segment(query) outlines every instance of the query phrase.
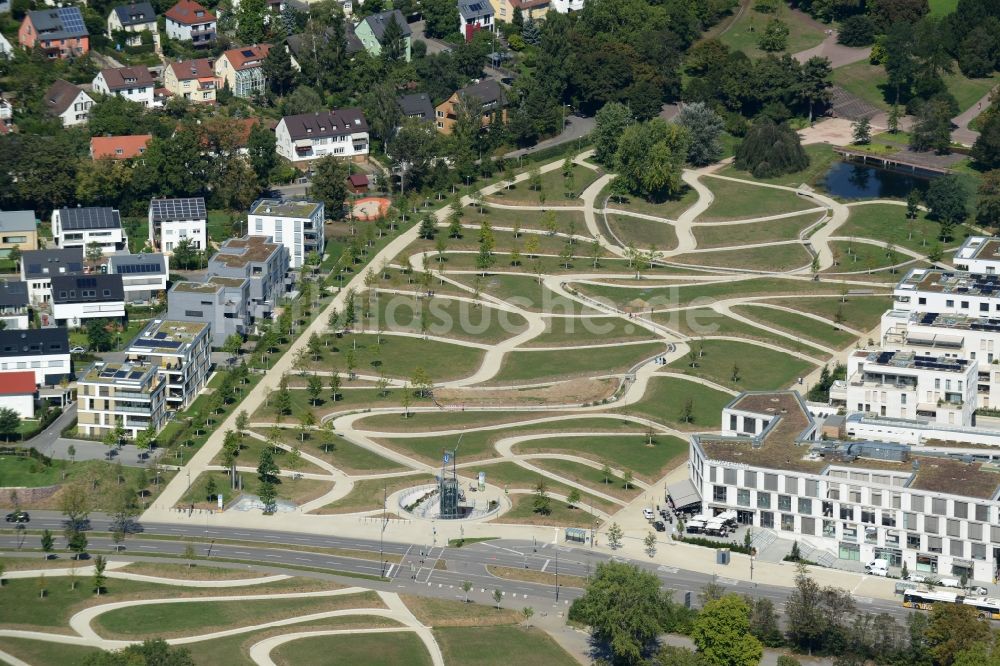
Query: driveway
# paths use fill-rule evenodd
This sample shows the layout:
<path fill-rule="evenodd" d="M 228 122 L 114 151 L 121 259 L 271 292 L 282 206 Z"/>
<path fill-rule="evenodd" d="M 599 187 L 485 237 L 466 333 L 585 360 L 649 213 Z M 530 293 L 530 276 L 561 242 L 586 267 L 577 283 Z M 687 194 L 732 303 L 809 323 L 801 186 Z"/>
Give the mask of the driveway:
<path fill-rule="evenodd" d="M 504 155 L 505 158 L 517 158 L 547 148 L 571 142 L 587 135 L 592 132 L 595 126 L 595 119 L 591 117 L 582 117 L 574 115 L 566 117 L 564 130 L 558 135 L 540 142 L 534 146 L 524 149 L 512 151 Z"/>
<path fill-rule="evenodd" d="M 95 460 L 109 460 L 109 448 L 99 442 L 87 440 L 65 438 L 60 436 L 61 431 L 70 425 L 77 415 L 77 404 L 72 404 L 47 428 L 36 436 L 24 443 L 50 458 L 66 460 L 72 459 L 76 461 Z M 150 457 L 142 454 L 134 445 L 127 445 L 118 449 L 112 450 L 110 460 L 115 461 L 127 466 L 140 467 L 147 465 Z M 70 457 L 68 448 L 74 446 L 74 455 Z M 155 456 L 159 453 L 154 451 L 151 455 Z"/>
<path fill-rule="evenodd" d="M 419 39 L 425 43 L 427 47 L 427 54 L 432 55 L 455 48 L 450 44 L 438 39 L 427 37 L 425 34 L 425 22 L 422 20 L 409 24 L 412 34 L 411 39 L 415 41 Z"/>

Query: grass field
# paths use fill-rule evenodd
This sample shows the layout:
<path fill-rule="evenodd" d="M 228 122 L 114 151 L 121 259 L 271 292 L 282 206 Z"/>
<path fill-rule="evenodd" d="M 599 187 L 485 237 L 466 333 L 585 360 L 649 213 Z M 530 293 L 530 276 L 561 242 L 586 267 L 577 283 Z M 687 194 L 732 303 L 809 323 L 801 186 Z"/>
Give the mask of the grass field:
<path fill-rule="evenodd" d="M 925 212 L 919 212 L 915 220 L 907 219 L 905 207 L 888 204 L 870 204 L 858 206 L 851 206 L 848 221 L 836 231 L 836 236 L 867 238 L 909 249 L 926 254 L 939 242 L 940 226 L 937 222 L 927 219 Z M 957 226 L 952 239 L 943 243 L 949 245 L 961 244 L 964 237 L 972 231 L 963 226 Z"/>
<path fill-rule="evenodd" d="M 652 246 L 661 251 L 674 249 L 678 243 L 674 227 L 667 223 L 614 214 L 607 214 L 607 221 L 611 231 L 626 247 L 630 245 L 644 250 Z"/>
<path fill-rule="evenodd" d="M 884 110 L 889 111 L 895 92 L 887 86 L 887 78 L 883 66 L 871 64 L 866 60 L 846 66 L 835 69 L 833 75 L 834 84 L 839 85 L 855 95 Z M 997 81 L 996 74 L 988 78 L 970 79 L 961 74 L 956 65 L 951 74 L 945 73 L 942 76 L 947 89 L 955 98 L 959 107 L 963 111 L 969 108 L 990 91 Z"/>
<path fill-rule="evenodd" d="M 822 213 L 809 213 L 792 217 L 761 222 L 741 224 L 711 225 L 695 225 L 692 229 L 699 248 L 722 247 L 796 239 L 801 231 L 816 222 L 822 217 Z"/>
<path fill-rule="evenodd" d="M 305 412 L 310 411 L 314 413 L 319 421 L 319 417 L 330 413 L 367 408 L 392 408 L 401 406 L 402 389 L 389 388 L 385 395 L 373 388 L 358 386 L 354 381 L 347 381 L 347 374 L 341 374 L 342 386 L 336 402 L 332 402 L 329 388 L 325 389 L 314 406 L 311 397 L 306 390 L 290 390 L 292 407 L 291 413 L 278 417 L 274 399 L 269 397 L 266 404 L 260 407 L 252 417 L 254 422 L 283 422 L 292 425 L 299 423 Z M 411 391 L 411 407 L 426 406 L 431 404 L 431 399 L 424 397 L 419 397 L 415 391 Z M 331 369 L 343 370 L 335 367 Z"/>
<path fill-rule="evenodd" d="M 537 467 L 557 474 L 564 479 L 578 483 L 602 493 L 629 501 L 635 498 L 641 492 L 639 488 L 632 484 L 627 490 L 621 478 L 613 475 L 606 478 L 599 469 L 574 461 L 554 459 L 532 459 L 531 464 Z"/>
<path fill-rule="evenodd" d="M 714 427 L 718 424 L 722 408 L 731 401 L 733 396 L 696 382 L 678 377 L 666 376 L 655 376 L 650 379 L 642 399 L 628 406 L 627 414 L 642 416 L 669 426 L 683 430 L 693 429 L 698 430 Z M 691 422 L 685 423 L 681 420 L 684 403 L 689 397 L 692 402 Z"/>
<path fill-rule="evenodd" d="M 814 319 L 791 312 L 764 307 L 749 305 L 734 306 L 734 311 L 741 315 L 768 325 L 811 340 L 835 349 L 841 349 L 854 342 L 855 336 L 831 324 L 825 324 Z"/>
<path fill-rule="evenodd" d="M 635 212 L 673 220 L 698 201 L 697 193 L 694 189 L 686 187 L 679 197 L 661 202 L 646 201 L 640 197 L 624 197 L 620 200 L 616 197 L 609 198 L 606 205 L 607 209 L 617 209 Z M 597 200 L 598 205 L 612 193 L 610 183 L 600 194 Z"/>
<path fill-rule="evenodd" d="M 726 340 L 705 340 L 704 345 L 704 356 L 697 360 L 697 367 L 689 367 L 690 360 L 686 357 L 674 361 L 670 366 L 684 373 L 705 378 L 718 384 L 739 390 L 770 390 L 784 388 L 813 369 L 813 365 L 803 360 L 769 349 L 746 343 Z M 732 377 L 734 367 L 738 368 L 739 381 L 733 383 Z"/>
<path fill-rule="evenodd" d="M 633 324 L 619 317 L 590 317 L 582 318 L 555 317 L 546 319 L 546 331 L 526 343 L 521 347 L 552 347 L 568 345 L 606 344 L 614 342 L 619 342 L 655 339 L 656 336 L 647 329 Z"/>
<path fill-rule="evenodd" d="M 383 492 L 390 494 L 406 488 L 434 482 L 434 476 L 427 474 L 414 474 L 406 476 L 389 478 L 385 480 L 371 479 L 356 481 L 353 488 L 348 495 L 319 509 L 313 513 L 330 514 L 349 513 L 375 510 L 383 508 Z"/>
<path fill-rule="evenodd" d="M 496 609 L 495 605 L 487 605 L 476 603 L 464 603 L 464 601 L 403 594 L 401 598 L 417 619 L 425 625 L 437 627 L 480 627 L 515 624 L 523 619 L 518 611 L 506 608 Z"/>
<path fill-rule="evenodd" d="M 200 565 L 189 566 L 185 564 L 175 564 L 168 562 L 134 562 L 118 568 L 115 571 L 133 573 L 142 575 L 189 580 L 240 580 L 257 578 L 266 575 L 254 570 L 216 567 Z"/>
<path fill-rule="evenodd" d="M 487 483 L 509 490 L 521 490 L 534 491 L 539 482 L 544 482 L 547 491 L 561 495 L 566 496 L 571 492 L 571 487 L 543 476 L 509 461 L 504 461 L 473 468 L 469 473 L 481 471 L 485 472 Z M 593 496 L 586 492 L 582 492 L 581 504 L 589 507 L 592 500 L 594 508 L 606 512 L 611 512 L 618 509 L 619 505 L 611 503 L 601 498 Z M 531 518 L 533 513 L 530 507 L 530 494 L 527 508 L 522 508 L 522 513 L 517 515 L 521 518 Z M 572 513 L 579 510 L 566 508 L 565 511 Z M 512 495 L 510 499 L 515 500 L 519 495 Z M 521 522 L 515 519 L 506 522 Z M 590 519 L 587 513 L 588 525 Z M 504 516 L 511 516 L 509 512 Z"/>
<path fill-rule="evenodd" d="M 482 305 L 441 297 L 425 298 L 384 293 L 378 295 L 375 313 L 376 321 L 387 331 L 421 333 L 423 328 L 430 335 L 489 344 L 493 344 L 518 334 L 527 328 L 527 321 L 519 314 Z M 374 328 L 369 324 L 365 324 L 369 329 Z"/>
<path fill-rule="evenodd" d="M 539 629 L 516 626 L 495 626 L 474 628 L 435 628 L 434 633 L 439 644 L 446 664 L 461 664 L 465 666 L 507 666 L 511 664 L 544 664 L 548 666 L 576 666 L 578 662 L 565 651 L 550 637 Z"/>
<path fill-rule="evenodd" d="M 548 290 L 534 277 L 527 275 L 489 275 L 482 282 L 481 288 L 483 292 L 493 297 L 510 302 L 528 311 L 556 314 L 569 314 L 594 313 L 594 310 Z M 475 280 L 474 276 L 462 275 L 454 278 L 464 284 L 471 285 Z"/>
<path fill-rule="evenodd" d="M 550 505 L 550 512 L 544 515 L 534 511 L 533 500 L 533 494 L 516 494 L 511 496 L 512 508 L 497 519 L 497 523 L 589 528 L 593 525 L 593 518 L 583 507 L 588 506 L 586 498 L 582 501 L 580 506 L 571 509 L 565 502 L 553 499 Z"/>
<path fill-rule="evenodd" d="M 337 369 L 345 373 L 352 358 L 355 372 L 359 374 L 378 375 L 383 372 L 387 377 L 410 379 L 418 367 L 429 371 L 436 382 L 470 375 L 481 363 L 484 352 L 480 349 L 434 340 L 406 336 L 378 335 L 373 331 L 367 334 L 350 334 L 331 338 L 329 347 L 324 346 L 318 360 L 308 356 L 308 368 L 319 370 Z"/>
<path fill-rule="evenodd" d="M 534 237 L 538 243 L 538 253 L 556 255 L 564 248 L 566 237 L 557 234 L 580 236 L 588 236 L 587 229 L 578 221 L 574 221 L 572 227 L 568 223 L 559 225 L 554 234 L 532 231 L 521 231 L 516 238 L 512 231 L 492 230 L 497 253 L 510 253 L 515 246 L 523 254 L 528 239 Z M 436 270 L 443 265 L 445 270 L 454 268 L 454 260 L 446 253 L 466 251 L 479 251 L 479 228 L 470 229 L 466 228 L 461 238 L 448 238 L 445 230 L 439 230 L 439 236 L 444 236 L 445 250 L 444 262 L 438 263 L 437 240 L 418 239 L 406 247 L 397 259 L 397 263 L 404 264 L 413 254 L 428 254 L 429 268 Z M 590 245 L 578 239 L 576 251 L 581 254 L 589 254 Z M 601 256 L 609 256 L 602 249 Z"/>
<path fill-rule="evenodd" d="M 748 172 L 737 169 L 731 165 L 725 167 L 716 172 L 719 175 L 729 176 L 764 183 L 796 187 L 802 184 L 814 185 L 823 179 L 830 166 L 838 157 L 830 145 L 819 143 L 804 146 L 805 151 L 810 160 L 810 165 L 800 171 L 770 178 L 755 178 Z M 839 72 L 845 68 L 841 68 L 834 71 Z M 710 185 L 710 180 L 705 182 Z"/>
<path fill-rule="evenodd" d="M 430 656 L 419 637 L 409 630 L 387 634 L 364 635 L 366 634 L 322 636 L 303 638 L 278 646 L 271 655 L 277 663 L 310 666 L 331 664 L 331 655 L 336 655 L 336 663 L 355 664 L 359 666 L 423 666 L 432 664 Z"/>
<path fill-rule="evenodd" d="M 493 384 L 514 383 L 530 383 L 577 376 L 606 375 L 624 372 L 640 361 L 664 350 L 664 345 L 660 343 L 649 343 L 632 345 L 550 351 L 514 351 L 505 356 L 499 373 L 489 382 Z"/>
<path fill-rule="evenodd" d="M 929 0 L 930 15 L 936 17 L 941 17 L 954 12 L 958 4 L 958 0 Z"/>
<path fill-rule="evenodd" d="M 834 321 L 839 310 L 845 325 L 860 331 L 867 331 L 878 325 L 882 315 L 892 304 L 891 299 L 886 295 L 881 296 L 847 296 L 842 304 L 842 297 L 820 298 L 808 298 L 768 299 L 767 302 L 818 315 L 828 319 Z"/>
<path fill-rule="evenodd" d="M 670 258 L 671 262 L 701 266 L 733 268 L 752 270 L 783 272 L 801 268 L 810 264 L 813 258 L 800 243 L 786 243 L 786 244 L 736 249 L 724 249 L 717 251 L 692 253 L 677 255 Z"/>
<path fill-rule="evenodd" d="M 495 228 L 512 228 L 517 225 L 524 229 L 546 230 L 546 211 L 496 208 L 485 205 L 481 214 L 478 207 L 468 206 L 463 209 L 462 224 L 479 225 L 483 220 L 487 220 Z M 557 230 L 564 232 L 569 228 L 571 220 L 578 233 L 586 233 L 586 225 L 582 211 L 559 210 L 558 206 L 553 206 L 552 211 L 555 215 Z M 478 235 L 475 229 L 465 229 L 463 235 L 478 239 Z M 446 229 L 442 228 L 439 232 L 447 233 Z"/>
<path fill-rule="evenodd" d="M 677 438 L 661 434 L 653 435 L 653 446 L 649 446 L 646 434 L 634 435 L 590 436 L 551 438 L 522 442 L 514 447 L 515 452 L 554 452 L 578 455 L 625 470 L 630 470 L 638 477 L 652 481 L 663 475 L 679 455 L 687 451 L 687 443 Z M 599 481 L 599 470 L 595 470 Z"/>
<path fill-rule="evenodd" d="M 698 217 L 697 221 L 717 221 L 766 216 L 799 211 L 817 207 L 813 201 L 801 197 L 790 191 L 752 185 L 709 176 L 702 181 L 713 193 L 715 198 L 709 208 Z"/>
<path fill-rule="evenodd" d="M 407 420 L 396 414 L 375 414 L 355 421 L 355 427 L 362 430 L 390 432 L 408 432 L 413 431 L 428 432 L 471 428 L 520 422 L 526 419 L 525 413 L 489 411 L 485 412 L 467 411 L 458 412 L 454 411 L 415 412 Z M 560 413 L 546 413 L 546 416 L 554 416 Z"/>
<path fill-rule="evenodd" d="M 176 506 L 185 508 L 192 504 L 197 508 L 213 509 L 217 506 L 215 498 L 209 499 L 207 487 L 209 477 L 214 480 L 217 493 L 222 494 L 225 502 L 241 491 L 230 490 L 228 473 L 221 471 L 203 471 L 193 481 L 189 490 L 184 493 Z M 280 477 L 276 485 L 277 499 L 286 500 L 298 505 L 313 500 L 332 489 L 334 483 L 317 479 L 293 479 L 286 477 Z M 254 474 L 239 472 L 246 492 L 257 494 L 259 484 Z M 256 461 L 251 461 L 250 465 L 256 465 Z"/>
<path fill-rule="evenodd" d="M 542 205 L 552 206 L 569 205 L 582 205 L 579 195 L 602 174 L 589 168 L 573 164 L 570 179 L 565 178 L 561 167 L 541 174 L 541 190 L 532 190 L 528 181 L 519 182 L 509 190 L 504 187 L 485 198 L 489 201 L 535 206 Z M 541 203 L 540 193 L 544 193 L 545 203 Z"/>
<path fill-rule="evenodd" d="M 400 471 L 406 468 L 394 462 L 348 441 L 334 434 L 309 431 L 304 442 L 300 438 L 300 433 L 297 429 L 281 428 L 279 441 L 292 446 L 299 447 L 301 451 L 317 457 L 331 464 L 348 474 L 365 474 Z M 267 444 L 255 438 L 246 438 L 245 442 L 250 447 L 240 451 L 241 465 L 256 465 L 260 454 L 260 449 Z M 281 467 L 288 454 L 279 453 L 274 455 L 276 463 Z M 258 433 L 266 437 L 270 434 L 267 429 L 255 429 Z"/>
<path fill-rule="evenodd" d="M 894 250 L 890 251 L 884 244 L 876 245 L 847 241 L 830 241 L 830 249 L 837 264 L 828 269 L 823 273 L 853 273 L 865 271 L 871 272 L 892 266 L 897 266 L 912 259 L 909 255 Z M 895 270 L 900 278 L 908 268 L 904 266 Z"/>
<path fill-rule="evenodd" d="M 655 314 L 653 319 L 690 337 L 715 336 L 731 336 L 763 341 L 794 351 L 826 359 L 828 355 L 793 338 L 783 336 L 721 314 L 709 308 L 695 308 L 686 310 Z"/>
<path fill-rule="evenodd" d="M 40 640 L 35 640 L 20 638 L 4 637 L 2 647 L 3 651 L 30 664 L 83 664 L 91 655 L 95 655 L 101 651 L 96 648 L 56 643 Z"/>
<path fill-rule="evenodd" d="M 719 39 L 735 51 L 742 51 L 752 58 L 762 57 L 765 53 L 757 47 L 758 36 L 763 33 L 771 15 L 758 12 L 748 7 Z M 825 35 L 802 14 L 790 11 L 783 4 L 779 3 L 778 17 L 788 25 L 789 29 L 787 52 L 794 53 L 815 47 L 823 41 Z"/>

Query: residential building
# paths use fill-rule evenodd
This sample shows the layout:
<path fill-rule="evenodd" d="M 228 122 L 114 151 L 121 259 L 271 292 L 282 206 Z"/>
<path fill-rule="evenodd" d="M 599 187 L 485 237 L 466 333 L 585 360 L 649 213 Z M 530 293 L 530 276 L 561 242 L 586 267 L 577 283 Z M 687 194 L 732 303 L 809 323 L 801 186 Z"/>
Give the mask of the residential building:
<path fill-rule="evenodd" d="M 23 19 L 18 32 L 18 42 L 24 49 L 40 48 L 51 59 L 68 59 L 80 57 L 89 52 L 89 34 L 79 8 L 72 6 L 49 8 L 28 12 Z"/>
<path fill-rule="evenodd" d="M 112 159 L 116 160 L 135 159 L 144 155 L 149 142 L 153 137 L 148 134 L 128 136 L 106 136 L 92 137 L 90 141 L 90 156 L 92 160 L 103 159 Z"/>
<path fill-rule="evenodd" d="M 54 385 L 65 379 L 72 381 L 73 377 L 68 333 L 65 328 L 42 328 L 38 329 L 10 329 L 0 330 L 0 371 L 30 370 L 35 373 L 35 383 L 39 385 Z"/>
<path fill-rule="evenodd" d="M 317 38 L 311 33 L 300 33 L 288 36 L 285 41 L 285 46 L 290 55 L 292 66 L 297 72 L 301 72 L 302 68 L 301 63 L 314 53 L 323 49 L 333 34 L 333 28 L 327 28 L 323 35 Z M 346 54 L 351 59 L 358 53 L 366 48 L 357 36 L 353 25 L 349 21 L 345 27 Z M 349 5 L 351 0 L 345 0 Z"/>
<path fill-rule="evenodd" d="M 963 314 L 973 316 L 997 316 L 1000 311 L 1000 275 L 986 275 L 959 271 L 924 268 L 913 268 L 894 288 L 892 309 L 904 311 L 933 312 L 941 314 Z"/>
<path fill-rule="evenodd" d="M 0 256 L 7 257 L 12 249 L 16 247 L 22 252 L 38 249 L 38 229 L 34 211 L 30 210 L 19 210 L 17 211 L 0 211 Z"/>
<path fill-rule="evenodd" d="M 254 320 L 269 318 L 285 292 L 286 277 L 290 264 L 288 249 L 281 243 L 272 242 L 270 238 L 258 235 L 250 235 L 239 239 L 233 238 L 227 239 L 219 248 L 218 252 L 209 260 L 207 274 L 210 278 L 214 276 L 250 280 L 250 285 L 248 309 L 250 317 Z"/>
<path fill-rule="evenodd" d="M 355 34 L 369 53 L 375 57 L 381 57 L 386 29 L 390 22 L 395 21 L 399 28 L 401 51 L 408 63 L 411 59 L 411 37 L 412 33 L 402 13 L 397 9 L 378 13 L 367 16 L 360 23 L 355 26 Z"/>
<path fill-rule="evenodd" d="M 429 96 L 425 93 L 415 93 L 401 96 L 397 98 L 398 105 L 404 118 L 414 118 L 421 121 L 433 122 L 434 118 L 434 107 Z"/>
<path fill-rule="evenodd" d="M 217 90 L 221 85 L 221 79 L 215 74 L 214 67 L 215 60 L 207 57 L 175 63 L 171 63 L 164 71 L 164 86 L 173 96 L 181 97 L 195 103 L 215 103 Z"/>
<path fill-rule="evenodd" d="M 271 46 L 270 44 L 258 44 L 225 51 L 215 62 L 215 74 L 230 90 L 236 96 L 242 98 L 248 98 L 264 92 L 266 81 L 263 67 L 263 63 Z"/>
<path fill-rule="evenodd" d="M 81 326 L 86 320 L 95 318 L 120 319 L 125 316 L 125 300 L 122 274 L 92 274 L 82 276 L 56 275 L 51 278 L 51 305 L 52 317 L 57 325 L 73 328 Z"/>
<path fill-rule="evenodd" d="M 550 7 L 550 0 L 490 0 L 494 13 L 496 21 L 508 23 L 512 23 L 517 11 L 520 10 L 523 19 L 527 19 L 529 16 L 533 19 L 538 19 L 544 17 Z"/>
<path fill-rule="evenodd" d="M 143 304 L 165 297 L 169 273 L 169 264 L 166 256 L 159 253 L 144 253 L 137 254 L 116 254 L 109 257 L 107 265 L 107 274 L 120 274 L 126 303 Z"/>
<path fill-rule="evenodd" d="M 952 263 L 960 270 L 983 275 L 997 275 L 1000 271 L 1000 238 L 977 236 L 971 236 L 966 238 L 962 245 L 955 254 Z"/>
<path fill-rule="evenodd" d="M 158 35 L 157 19 L 155 11 L 149 2 L 133 2 L 128 5 L 124 5 L 113 8 L 107 19 L 107 38 L 114 40 L 117 33 L 125 33 L 125 46 L 139 46 L 142 42 L 141 32 L 148 32 L 154 35 Z"/>
<path fill-rule="evenodd" d="M 50 115 L 60 119 L 64 127 L 74 126 L 86 123 L 89 118 L 89 112 L 94 102 L 93 98 L 86 92 L 79 87 L 59 78 L 49 88 L 43 97 L 43 101 L 46 112 Z"/>
<path fill-rule="evenodd" d="M 166 415 L 166 382 L 154 364 L 129 362 L 119 363 L 98 362 L 89 368 L 78 380 L 77 429 L 84 437 L 101 438 L 121 423 L 127 436 L 134 439 L 139 432 L 146 430 L 156 433 L 164 424 Z"/>
<path fill-rule="evenodd" d="M 11 0 L 0 0 L 0 13 L 10 13 L 12 4 Z"/>
<path fill-rule="evenodd" d="M 8 60 L 13 57 L 13 47 L 10 41 L 2 34 L 0 34 L 0 57 Z"/>
<path fill-rule="evenodd" d="M 694 494 L 706 516 L 735 510 L 738 523 L 752 525 L 755 533 L 766 531 L 798 541 L 806 558 L 831 564 L 838 559 L 866 562 L 878 558 L 923 576 L 967 576 L 971 580 L 991 581 L 1000 562 L 1000 478 L 996 465 L 974 461 L 964 452 L 949 454 L 946 448 L 927 455 L 918 447 L 879 441 L 819 441 L 820 423 L 796 391 L 742 393 L 723 408 L 721 434 L 697 434 L 690 439 L 689 478 L 681 487 L 669 487 L 670 496 Z"/>
<path fill-rule="evenodd" d="M 0 408 L 6 408 L 14 410 L 22 419 L 33 419 L 35 415 L 35 405 L 38 395 L 34 372 L 30 370 L 16 371 L 0 372 Z"/>
<path fill-rule="evenodd" d="M 169 255 L 182 240 L 188 239 L 195 250 L 207 249 L 207 213 L 204 197 L 193 198 L 151 199 L 148 211 L 149 243 L 150 247 L 161 251 Z"/>
<path fill-rule="evenodd" d="M 97 243 L 105 255 L 128 249 L 127 240 L 121 223 L 119 211 L 108 207 L 89 207 L 87 208 L 64 208 L 54 210 L 52 214 L 52 235 L 56 246 L 63 248 L 78 247 L 85 248 L 92 243 Z"/>
<path fill-rule="evenodd" d="M 455 92 L 445 101 L 435 108 L 436 126 L 439 132 L 446 134 L 451 134 L 457 117 L 456 110 L 460 103 L 465 103 L 474 108 L 481 108 L 482 126 L 486 127 L 496 119 L 506 122 L 506 112 L 507 96 L 502 86 L 494 79 L 485 79 L 477 83 L 470 85 Z"/>
<path fill-rule="evenodd" d="M 126 359 L 133 363 L 151 363 L 166 383 L 166 407 L 168 411 L 175 412 L 186 408 L 206 385 L 211 365 L 210 325 L 201 323 L 168 319 L 152 320 L 126 349 Z"/>
<path fill-rule="evenodd" d="M 296 166 L 304 166 L 316 159 L 329 155 L 357 160 L 365 159 L 369 151 L 369 135 L 367 122 L 361 110 L 354 108 L 336 110 L 283 117 L 275 128 L 276 152 Z"/>
<path fill-rule="evenodd" d="M 294 269 L 302 266 L 309 255 L 314 252 L 322 257 L 325 247 L 324 225 L 325 221 L 325 208 L 322 202 L 295 200 L 267 199 L 259 199 L 252 205 L 248 218 L 248 228 L 252 235 L 268 237 L 275 243 L 283 244 L 289 253 L 290 267 Z"/>
<path fill-rule="evenodd" d="M 143 66 L 133 67 L 109 68 L 101 70 L 93 80 L 92 86 L 93 92 L 109 95 L 117 95 L 151 109 L 154 105 L 154 99 L 155 79 L 147 67 Z"/>
<path fill-rule="evenodd" d="M 83 260 L 83 248 L 78 246 L 65 249 L 50 249 L 31 251 L 26 251 L 22 254 L 21 267 L 21 279 L 27 285 L 30 304 L 39 305 L 51 302 L 51 280 L 53 276 L 60 275 L 80 276 L 86 273 Z"/>
<path fill-rule="evenodd" d="M 581 11 L 585 5 L 585 0 L 551 0 L 550 4 L 550 8 L 557 13 L 566 14 Z"/>
<path fill-rule="evenodd" d="M 15 280 L 0 279 L 0 319 L 6 329 L 27 329 L 29 325 L 29 298 L 26 282 Z"/>
<path fill-rule="evenodd" d="M 5 97 L 0 97 L 0 133 L 6 134 L 9 130 L 13 128 L 14 122 L 14 112 L 12 103 Z M 2 50 L 0 50 L 0 54 L 2 54 Z"/>
<path fill-rule="evenodd" d="M 165 13 L 165 30 L 169 38 L 184 41 L 190 41 L 195 46 L 209 46 L 216 40 L 217 24 L 216 16 L 204 7 L 193 0 L 181 0 Z"/>
<path fill-rule="evenodd" d="M 460 19 L 459 31 L 467 42 L 471 41 L 474 34 L 480 30 L 494 31 L 494 12 L 489 0 L 458 0 L 458 7 Z"/>
<path fill-rule="evenodd" d="M 204 283 L 183 281 L 176 283 L 168 294 L 168 306 L 167 315 L 169 319 L 190 322 L 198 322 L 210 327 L 211 335 L 211 347 L 222 348 L 229 337 L 234 334 L 245 336 L 250 333 L 252 324 L 251 307 L 251 281 L 246 278 L 237 278 L 214 276 Z"/>
<path fill-rule="evenodd" d="M 917 419 L 940 424 L 971 426 L 977 402 L 978 362 L 941 356 L 918 356 L 912 352 L 872 351 L 858 350 L 848 357 L 845 401 L 848 411 L 890 418 Z"/>

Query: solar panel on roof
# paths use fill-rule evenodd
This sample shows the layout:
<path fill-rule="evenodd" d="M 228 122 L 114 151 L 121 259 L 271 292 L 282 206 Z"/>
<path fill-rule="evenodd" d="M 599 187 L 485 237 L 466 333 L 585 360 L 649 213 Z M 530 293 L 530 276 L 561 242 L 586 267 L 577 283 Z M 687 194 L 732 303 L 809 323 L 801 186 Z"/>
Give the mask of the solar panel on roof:
<path fill-rule="evenodd" d="M 159 340 L 160 339 L 165 339 L 167 336 L 167 334 L 162 332 L 158 332 L 154 337 Z"/>
<path fill-rule="evenodd" d="M 73 7 L 63 7 L 57 9 L 59 18 L 65 31 L 83 31 L 85 27 L 81 14 L 77 8 Z"/>
<path fill-rule="evenodd" d="M 198 197 L 196 198 L 156 199 L 151 200 L 150 207 L 154 221 L 194 220 L 206 219 L 207 214 L 204 198 Z"/>
<path fill-rule="evenodd" d="M 248 49 L 249 50 L 243 50 L 241 54 L 245 57 L 252 57 L 255 55 L 253 51 Z"/>
<path fill-rule="evenodd" d="M 128 375 L 128 371 L 122 370 L 120 370 L 115 373 L 115 378 L 124 378 Z"/>
<path fill-rule="evenodd" d="M 141 379 L 144 373 L 140 371 L 132 371 L 129 375 L 130 380 L 131 379 Z"/>
<path fill-rule="evenodd" d="M 93 207 L 91 208 L 64 208 L 60 210 L 60 222 L 64 230 L 102 229 L 107 228 L 121 228 L 120 218 L 114 209 L 108 208 Z"/>

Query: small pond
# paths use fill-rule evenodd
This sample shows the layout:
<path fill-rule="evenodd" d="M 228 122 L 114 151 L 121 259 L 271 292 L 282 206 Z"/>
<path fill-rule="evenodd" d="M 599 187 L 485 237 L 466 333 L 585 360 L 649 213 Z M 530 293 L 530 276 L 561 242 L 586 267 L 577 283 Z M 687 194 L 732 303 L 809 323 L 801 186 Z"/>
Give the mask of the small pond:
<path fill-rule="evenodd" d="M 844 161 L 840 161 L 833 165 L 819 184 L 819 188 L 828 194 L 845 199 L 857 199 L 888 198 L 905 199 L 913 188 L 925 191 L 933 175 L 927 172 L 916 172 L 884 169 L 870 165 Z"/>

